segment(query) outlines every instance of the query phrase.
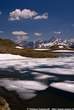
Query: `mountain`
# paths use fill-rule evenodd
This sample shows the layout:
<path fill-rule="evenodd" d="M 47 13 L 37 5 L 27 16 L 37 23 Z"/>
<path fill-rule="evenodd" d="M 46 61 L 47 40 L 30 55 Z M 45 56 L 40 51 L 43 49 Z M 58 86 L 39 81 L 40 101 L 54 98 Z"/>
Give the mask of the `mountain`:
<path fill-rule="evenodd" d="M 24 48 L 43 48 L 50 49 L 48 48 L 53 49 L 68 49 L 70 46 L 70 48 L 74 48 L 74 40 L 73 39 L 69 40 L 62 40 L 59 38 L 53 38 L 55 39 L 51 38 L 53 39 L 47 41 L 45 40 L 29 41 L 24 41 L 20 43 L 22 44 L 17 44 L 11 40 L 7 39 L 4 39 L 0 38 L 0 48 L 5 48 L 6 47 L 11 48 L 9 47 L 15 48 L 16 46 L 20 46 Z"/>

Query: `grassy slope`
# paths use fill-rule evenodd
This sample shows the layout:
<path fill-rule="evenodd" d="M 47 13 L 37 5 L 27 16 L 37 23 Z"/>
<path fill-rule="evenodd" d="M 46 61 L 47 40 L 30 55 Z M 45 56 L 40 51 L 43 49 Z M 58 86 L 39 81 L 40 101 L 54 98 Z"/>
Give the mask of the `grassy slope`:
<path fill-rule="evenodd" d="M 32 49 L 26 49 L 28 48 L 20 49 L 13 48 L 9 47 L 11 48 L 7 47 L 9 48 L 0 48 L 0 53 L 9 53 L 13 54 L 18 55 L 29 57 L 40 58 L 45 58 L 49 57 L 54 58 L 52 57 L 57 57 L 57 56 L 56 52 L 55 54 L 51 52 L 47 51 L 43 51 L 39 52 L 41 51 L 36 51 Z"/>
<path fill-rule="evenodd" d="M 27 48 L 21 49 L 15 48 L 16 46 L 16 44 L 10 40 L 4 39 L 0 39 L 0 53 L 9 53 L 13 54 L 18 55 L 29 57 L 40 58 L 46 58 L 50 57 L 48 58 L 58 57 L 59 55 L 59 53 L 54 53 L 50 50 L 44 51 L 36 51 L 32 49 Z M 51 49 L 54 50 L 54 49 L 55 48 Z M 73 50 L 74 50 L 74 49 L 70 49 Z"/>
<path fill-rule="evenodd" d="M 30 57 L 40 58 L 51 57 L 55 57 L 57 56 L 53 54 L 48 52 L 47 50 L 47 52 L 41 51 L 43 52 L 37 51 L 32 50 L 34 49 L 26 49 L 28 48 L 20 49 L 16 48 L 15 49 L 16 45 L 13 41 L 6 39 L 0 39 L 0 53 L 9 53 L 23 56 Z"/>
<path fill-rule="evenodd" d="M 0 47 L 15 47 L 16 45 L 14 42 L 8 39 L 1 39 L 0 37 Z"/>

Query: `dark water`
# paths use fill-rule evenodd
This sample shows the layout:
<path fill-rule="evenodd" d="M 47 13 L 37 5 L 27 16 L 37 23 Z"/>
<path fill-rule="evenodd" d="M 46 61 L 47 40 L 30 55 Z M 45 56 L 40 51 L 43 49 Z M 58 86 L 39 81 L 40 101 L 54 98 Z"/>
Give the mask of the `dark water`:
<path fill-rule="evenodd" d="M 47 59 L 30 59 L 26 58 L 22 60 L 4 60 L 0 61 L 0 95 L 4 97 L 8 102 L 13 110 L 24 110 L 26 106 L 27 107 L 65 107 L 74 107 L 74 54 L 72 53 L 62 53 L 59 58 Z M 57 88 L 56 86 L 55 84 L 57 84 Z M 59 87 L 60 85 L 60 89 Z"/>

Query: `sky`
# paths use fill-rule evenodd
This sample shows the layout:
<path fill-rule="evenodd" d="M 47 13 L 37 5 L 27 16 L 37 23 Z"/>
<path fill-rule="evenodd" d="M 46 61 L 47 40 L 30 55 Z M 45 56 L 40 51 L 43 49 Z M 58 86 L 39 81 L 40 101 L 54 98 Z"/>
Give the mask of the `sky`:
<path fill-rule="evenodd" d="M 15 40 L 17 36 L 22 36 L 20 37 L 26 40 L 32 41 L 40 39 L 49 40 L 55 34 L 60 34 L 59 37 L 60 35 L 63 39 L 67 39 L 74 38 L 74 0 L 0 0 L 0 38 L 7 38 Z"/>

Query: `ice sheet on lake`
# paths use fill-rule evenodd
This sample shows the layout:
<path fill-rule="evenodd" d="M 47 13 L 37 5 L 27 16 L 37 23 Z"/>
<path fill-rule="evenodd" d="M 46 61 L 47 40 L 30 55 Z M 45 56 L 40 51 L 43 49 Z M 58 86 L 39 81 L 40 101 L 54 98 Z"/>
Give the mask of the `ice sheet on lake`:
<path fill-rule="evenodd" d="M 63 90 L 69 92 L 74 93 L 74 83 L 71 83 L 71 81 L 69 82 L 63 82 L 51 83 L 50 86 L 53 87 L 57 89 Z"/>
<path fill-rule="evenodd" d="M 4 79 L 0 79 L 0 86 L 5 87 L 7 90 L 12 91 L 12 90 L 17 92 L 21 98 L 23 97 L 25 99 L 29 99 L 34 97 L 38 94 L 34 93 L 37 91 L 45 90 L 48 86 L 39 82 L 35 81 L 23 80 L 25 81 L 21 80 L 16 80 Z"/>
<path fill-rule="evenodd" d="M 13 90 L 17 92 L 21 98 L 28 99 L 35 97 L 37 95 L 36 92 L 37 91 L 41 91 L 46 89 L 50 86 L 49 85 L 55 88 L 57 88 L 61 90 L 68 91 L 74 93 L 74 84 L 69 81 L 65 82 L 66 81 L 60 82 L 60 81 L 56 83 L 55 81 L 54 83 L 55 79 L 59 79 L 56 75 L 57 73 L 60 77 L 60 75 L 67 75 L 65 76 L 69 75 L 71 75 L 69 76 L 74 75 L 74 56 L 65 57 L 51 58 L 33 58 L 23 57 L 18 55 L 6 54 L 0 54 L 0 69 L 3 70 L 9 70 L 7 71 L 11 72 L 13 68 L 13 73 L 14 71 L 14 70 L 18 70 L 18 73 L 19 71 L 20 75 L 23 75 L 24 74 L 23 78 L 26 78 L 26 74 L 30 76 L 31 75 L 33 75 L 33 79 L 31 80 L 32 79 L 15 80 L 8 78 L 10 79 L 3 78 L 5 79 L 0 79 L 0 85 L 1 87 L 5 87 L 7 90 L 11 91 Z M 45 80 L 49 80 L 47 79 L 54 81 L 52 82 L 51 83 L 51 84 L 46 83 Z M 10 67 L 14 67 L 12 68 Z M 61 77 L 60 78 L 61 80 Z"/>
<path fill-rule="evenodd" d="M 73 76 L 74 72 L 74 57 L 73 56 L 68 58 L 68 57 L 61 58 L 63 57 L 55 58 L 31 58 L 23 57 L 18 55 L 4 54 L 0 54 L 0 68 L 6 68 L 13 67 L 17 70 L 21 71 L 21 73 L 25 73 L 21 70 L 25 68 L 26 68 L 38 71 L 41 71 L 54 73 L 57 74 L 55 73 L 60 74 L 72 74 Z M 49 67 L 48 68 L 44 67 L 46 68 L 40 68 L 41 65 L 45 65 Z M 53 69 L 51 68 L 53 65 Z"/>

